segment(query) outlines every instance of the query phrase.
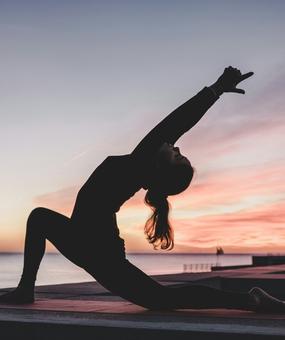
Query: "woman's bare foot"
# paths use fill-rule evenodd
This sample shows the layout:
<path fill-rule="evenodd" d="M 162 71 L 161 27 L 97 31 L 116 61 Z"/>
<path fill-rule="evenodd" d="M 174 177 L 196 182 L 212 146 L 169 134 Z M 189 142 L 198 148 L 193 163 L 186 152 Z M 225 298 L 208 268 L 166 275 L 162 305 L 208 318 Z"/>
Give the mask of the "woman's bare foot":
<path fill-rule="evenodd" d="M 260 313 L 277 313 L 281 314 L 284 313 L 285 315 L 285 302 L 273 297 L 260 288 L 258 287 L 253 287 L 248 293 L 252 296 L 256 303 L 256 305 L 252 307 L 254 311 Z"/>
<path fill-rule="evenodd" d="M 17 287 L 15 290 L 11 291 L 0 296 L 0 303 L 11 304 L 24 304 L 33 303 L 34 301 L 34 291 L 30 289 L 30 290 L 25 289 L 21 287 Z"/>

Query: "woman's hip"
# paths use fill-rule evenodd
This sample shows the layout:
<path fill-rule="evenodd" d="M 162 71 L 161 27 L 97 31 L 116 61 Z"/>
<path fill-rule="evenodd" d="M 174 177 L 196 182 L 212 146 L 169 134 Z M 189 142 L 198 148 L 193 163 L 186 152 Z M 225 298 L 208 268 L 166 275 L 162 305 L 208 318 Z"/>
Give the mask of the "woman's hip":
<path fill-rule="evenodd" d="M 78 245 L 78 250 L 84 260 L 84 269 L 89 269 L 93 270 L 95 268 L 107 268 L 113 266 L 113 263 L 125 260 L 126 256 L 125 251 L 125 244 L 124 240 L 118 237 L 116 239 L 112 238 L 99 237 L 94 238 L 86 237 L 80 237 L 77 243 Z"/>

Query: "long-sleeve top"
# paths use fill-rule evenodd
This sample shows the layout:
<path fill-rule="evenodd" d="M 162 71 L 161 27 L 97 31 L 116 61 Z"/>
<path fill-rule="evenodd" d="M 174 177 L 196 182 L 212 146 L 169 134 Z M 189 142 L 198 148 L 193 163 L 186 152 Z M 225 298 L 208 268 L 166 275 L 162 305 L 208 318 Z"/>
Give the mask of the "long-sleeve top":
<path fill-rule="evenodd" d="M 200 92 L 172 112 L 150 131 L 130 154 L 115 156 L 108 156 L 94 171 L 79 191 L 77 197 L 73 213 L 71 218 L 83 222 L 87 225 L 101 224 L 108 220 L 115 222 L 115 214 L 126 201 L 142 188 L 147 189 L 147 180 L 151 170 L 151 166 L 160 147 L 166 142 L 173 144 L 186 132 L 194 126 L 219 97 L 215 95 L 211 89 L 204 87 Z M 115 223 L 107 223 L 110 227 L 100 226 L 100 228 L 106 228 L 106 233 L 111 232 L 112 226 L 111 225 Z M 117 228 L 115 233 L 119 234 Z"/>

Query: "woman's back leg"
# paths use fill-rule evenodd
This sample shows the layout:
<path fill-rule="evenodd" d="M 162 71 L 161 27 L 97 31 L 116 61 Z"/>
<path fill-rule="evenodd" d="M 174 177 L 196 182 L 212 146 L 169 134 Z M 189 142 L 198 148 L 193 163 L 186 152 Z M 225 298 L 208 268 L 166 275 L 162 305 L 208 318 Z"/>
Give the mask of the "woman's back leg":
<path fill-rule="evenodd" d="M 100 272 L 92 273 L 92 270 L 88 272 L 95 277 L 101 284 L 114 293 L 136 304 L 151 310 L 161 310 L 184 309 L 191 308 L 195 309 L 208 308 L 222 308 L 245 309 L 250 310 L 252 302 L 249 293 L 235 292 L 218 289 L 203 285 L 192 285 L 173 287 L 169 287 L 161 285 L 132 264 L 127 260 L 116 263 L 114 260 L 113 266 L 111 265 L 102 268 L 102 275 Z"/>

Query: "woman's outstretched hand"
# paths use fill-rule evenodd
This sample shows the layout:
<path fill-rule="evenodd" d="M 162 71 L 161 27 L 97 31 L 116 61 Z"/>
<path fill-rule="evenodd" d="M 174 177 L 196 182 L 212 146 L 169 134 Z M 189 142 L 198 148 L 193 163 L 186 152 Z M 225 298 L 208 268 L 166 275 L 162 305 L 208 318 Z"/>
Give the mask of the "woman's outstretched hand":
<path fill-rule="evenodd" d="M 220 95 L 224 92 L 229 92 L 234 93 L 245 94 L 245 90 L 236 87 L 239 83 L 250 77 L 254 74 L 253 72 L 249 72 L 244 74 L 242 74 L 240 70 L 236 68 L 230 66 L 226 68 L 225 69 L 223 73 L 218 79 L 211 87 L 218 95 Z"/>

